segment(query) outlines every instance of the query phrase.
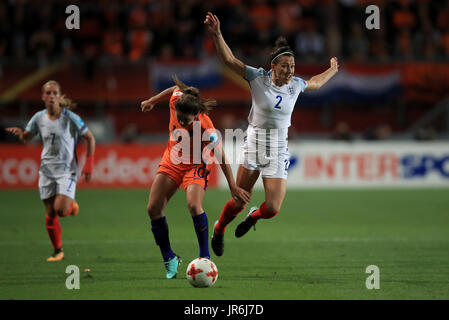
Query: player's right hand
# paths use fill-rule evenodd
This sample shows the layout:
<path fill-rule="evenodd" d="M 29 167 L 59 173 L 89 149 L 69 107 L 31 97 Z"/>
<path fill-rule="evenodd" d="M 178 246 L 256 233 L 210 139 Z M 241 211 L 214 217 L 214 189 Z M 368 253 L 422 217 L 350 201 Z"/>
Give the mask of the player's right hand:
<path fill-rule="evenodd" d="M 21 128 L 15 127 L 8 127 L 10 128 L 5 128 L 6 131 L 13 134 L 17 136 L 21 139 L 23 136 L 23 130 Z"/>
<path fill-rule="evenodd" d="M 82 175 L 80 176 L 84 177 L 86 182 L 90 182 L 91 178 L 92 175 L 90 173 L 82 172 Z"/>
<path fill-rule="evenodd" d="M 155 104 L 156 103 L 153 103 L 151 98 L 146 100 L 145 100 L 141 102 L 141 110 L 142 112 L 146 112 L 150 111 L 154 108 Z"/>
<path fill-rule="evenodd" d="M 211 12 L 208 12 L 205 19 L 204 24 L 206 24 L 209 31 L 211 33 L 215 35 L 219 34 L 220 30 L 220 22 L 217 16 L 212 14 Z"/>
<path fill-rule="evenodd" d="M 231 189 L 231 193 L 234 200 L 240 200 L 244 202 L 244 203 L 248 203 L 250 200 L 251 196 L 249 192 L 237 186 L 232 190 Z"/>

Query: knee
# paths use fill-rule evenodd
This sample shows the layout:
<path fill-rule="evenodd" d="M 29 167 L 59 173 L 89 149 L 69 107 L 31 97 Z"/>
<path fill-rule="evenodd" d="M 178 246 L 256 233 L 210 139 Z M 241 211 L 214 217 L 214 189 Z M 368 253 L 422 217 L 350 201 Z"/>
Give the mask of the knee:
<path fill-rule="evenodd" d="M 188 209 L 190 213 L 192 216 L 197 215 L 199 215 L 203 213 L 203 209 L 201 205 L 195 202 L 188 202 Z"/>
<path fill-rule="evenodd" d="M 280 202 L 272 201 L 268 201 L 270 202 L 265 202 L 265 210 L 273 215 L 278 213 L 279 212 L 281 207 L 281 203 Z"/>
<path fill-rule="evenodd" d="M 53 217 L 57 216 L 62 217 L 66 216 L 65 215 L 65 211 L 63 207 L 61 206 L 55 206 L 52 211 L 53 211 Z"/>
<path fill-rule="evenodd" d="M 162 208 L 159 207 L 159 206 L 152 204 L 148 204 L 147 209 L 148 214 L 151 220 L 155 220 L 161 218 L 162 216 Z"/>
<path fill-rule="evenodd" d="M 53 219 L 58 215 L 56 211 L 52 208 L 51 209 L 47 209 L 46 215 L 52 219 Z"/>
<path fill-rule="evenodd" d="M 234 198 L 233 202 L 234 200 L 234 207 L 236 211 L 240 212 L 246 208 L 246 203 L 240 200 L 235 200 Z"/>

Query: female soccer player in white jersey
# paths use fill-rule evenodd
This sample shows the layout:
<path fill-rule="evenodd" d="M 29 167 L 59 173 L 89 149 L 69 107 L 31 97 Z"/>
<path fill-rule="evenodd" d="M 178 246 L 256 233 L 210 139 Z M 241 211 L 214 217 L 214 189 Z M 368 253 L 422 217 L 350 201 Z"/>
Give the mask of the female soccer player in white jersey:
<path fill-rule="evenodd" d="M 95 138 L 78 115 L 69 110 L 75 105 L 72 101 L 61 94 L 61 88 L 58 82 L 52 80 L 45 83 L 42 88 L 42 99 L 45 104 L 45 109 L 36 113 L 28 123 L 24 131 L 19 127 L 6 128 L 7 131 L 17 136 L 22 143 L 28 143 L 34 135 L 39 134 L 43 144 L 39 174 L 39 187 L 40 197 L 43 201 L 46 211 L 46 228 L 54 249 L 54 253 L 46 261 L 61 261 L 64 257 L 61 239 L 61 229 L 59 218 L 69 215 L 76 216 L 79 211 L 79 206 L 75 200 L 75 194 L 78 172 L 76 149 L 76 140 L 80 135 L 87 140 L 87 155 L 82 174 L 85 178 L 86 182 L 90 181 L 93 167 L 95 144 Z"/>
<path fill-rule="evenodd" d="M 251 89 L 252 105 L 248 120 L 247 136 L 243 148 L 236 180 L 237 185 L 251 193 L 254 186 L 261 172 L 265 191 L 265 201 L 258 207 L 251 208 L 248 215 L 235 231 L 236 237 L 242 237 L 260 219 L 270 219 L 277 215 L 280 210 L 286 191 L 287 170 L 289 163 L 289 154 L 287 144 L 288 127 L 291 123 L 291 116 L 297 99 L 300 93 L 306 90 L 317 90 L 338 72 L 338 62 L 336 57 L 330 59 L 330 68 L 307 81 L 294 76 L 295 66 L 294 54 L 284 37 L 280 37 L 276 42 L 276 46 L 270 55 L 271 69 L 268 73 L 262 68 L 257 69 L 247 65 L 235 57 L 223 38 L 220 29 L 220 23 L 216 15 L 208 12 L 204 22 L 213 37 L 218 56 L 225 65 L 248 81 Z M 224 234 L 226 226 L 246 207 L 242 201 L 231 199 L 225 205 L 218 220 L 215 225 L 211 245 L 216 255 L 221 256 L 224 251 Z"/>

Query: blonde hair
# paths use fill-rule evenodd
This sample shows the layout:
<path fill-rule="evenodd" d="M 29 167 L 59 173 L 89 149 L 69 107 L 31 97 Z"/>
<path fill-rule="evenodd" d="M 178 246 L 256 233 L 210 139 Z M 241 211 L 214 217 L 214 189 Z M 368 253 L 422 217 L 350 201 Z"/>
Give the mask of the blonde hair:
<path fill-rule="evenodd" d="M 61 96 L 59 102 L 60 107 L 65 108 L 70 110 L 75 108 L 76 107 L 76 103 L 75 103 L 69 98 L 65 96 L 65 94 L 64 94 L 62 95 Z M 60 85 L 57 81 L 53 80 L 48 80 L 42 87 L 42 92 L 44 92 L 46 87 L 50 85 L 53 85 L 57 87 L 60 94 L 61 94 L 61 87 Z"/>
<path fill-rule="evenodd" d="M 201 99 L 199 91 L 196 87 L 188 86 L 179 80 L 176 75 L 173 78 L 175 83 L 179 88 L 183 94 L 176 102 L 176 109 L 184 113 L 193 114 L 202 113 L 206 114 L 210 111 L 213 106 L 217 106 L 216 100 L 212 99 Z"/>

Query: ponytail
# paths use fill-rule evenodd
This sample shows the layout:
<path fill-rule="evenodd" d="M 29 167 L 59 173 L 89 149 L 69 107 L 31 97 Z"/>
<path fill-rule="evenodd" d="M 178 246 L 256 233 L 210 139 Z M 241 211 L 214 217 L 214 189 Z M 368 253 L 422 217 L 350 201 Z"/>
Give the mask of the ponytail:
<path fill-rule="evenodd" d="M 276 64 L 278 59 L 278 57 L 285 55 L 290 56 L 294 56 L 294 52 L 293 51 L 288 44 L 287 40 L 282 36 L 280 36 L 276 41 L 274 50 L 271 52 L 270 57 L 270 63 L 272 64 Z"/>
<path fill-rule="evenodd" d="M 217 106 L 216 100 L 212 99 L 201 99 L 199 90 L 196 87 L 188 86 L 178 79 L 176 75 L 172 78 L 179 89 L 180 89 L 183 94 L 176 102 L 176 109 L 182 112 L 190 114 L 195 114 L 202 113 L 206 114 L 210 111 L 213 106 Z"/>
<path fill-rule="evenodd" d="M 76 107 L 76 103 L 74 103 L 71 99 L 67 97 L 63 94 L 60 98 L 59 104 L 61 108 L 65 108 L 71 110 L 75 108 Z M 51 85 L 53 85 L 57 87 L 60 94 L 61 94 L 61 87 L 59 83 L 57 81 L 53 80 L 48 80 L 42 87 L 42 92 L 44 92 L 46 86 Z"/>
<path fill-rule="evenodd" d="M 62 95 L 59 102 L 60 107 L 65 108 L 71 110 L 72 110 L 76 107 L 76 103 L 75 103 L 69 98 L 64 95 Z"/>

